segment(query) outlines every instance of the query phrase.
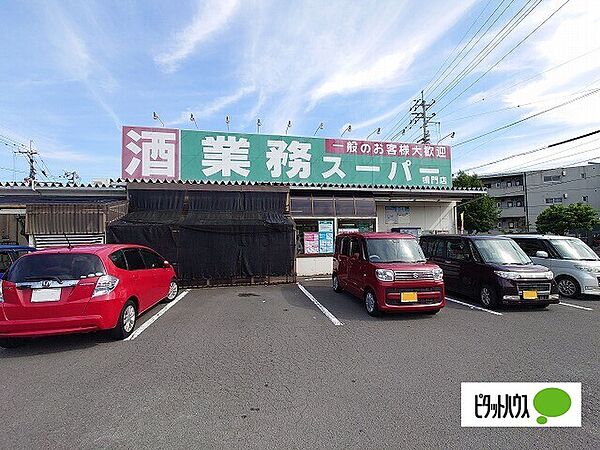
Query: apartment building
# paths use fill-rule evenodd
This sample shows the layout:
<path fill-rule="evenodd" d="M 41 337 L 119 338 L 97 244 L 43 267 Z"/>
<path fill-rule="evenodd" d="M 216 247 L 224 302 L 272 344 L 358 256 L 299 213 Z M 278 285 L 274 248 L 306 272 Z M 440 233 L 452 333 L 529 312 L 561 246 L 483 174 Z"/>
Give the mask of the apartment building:
<path fill-rule="evenodd" d="M 549 206 L 556 204 L 566 205 L 580 202 L 589 204 L 594 208 L 600 211 L 600 197 L 597 192 L 600 187 L 600 164 L 589 164 L 580 166 L 548 169 L 534 171 L 484 175 L 480 177 L 490 196 L 495 199 L 501 212 L 497 227 L 493 232 L 509 233 L 528 232 L 536 231 L 535 224 L 537 218 L 542 211 Z"/>

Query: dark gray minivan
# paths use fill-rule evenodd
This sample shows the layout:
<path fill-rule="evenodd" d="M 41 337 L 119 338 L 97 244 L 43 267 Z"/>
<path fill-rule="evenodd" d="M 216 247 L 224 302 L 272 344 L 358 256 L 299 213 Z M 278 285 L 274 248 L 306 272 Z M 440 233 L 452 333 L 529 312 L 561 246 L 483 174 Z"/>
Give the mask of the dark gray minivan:
<path fill-rule="evenodd" d="M 443 270 L 446 289 L 478 300 L 485 306 L 491 308 L 504 304 L 530 305 L 536 307 L 545 307 L 552 303 L 559 303 L 559 296 L 553 273 L 545 267 L 533 264 L 531 260 L 513 240 L 505 237 L 480 235 L 426 235 L 421 237 L 420 243 L 424 253 L 430 262 L 437 264 Z"/>

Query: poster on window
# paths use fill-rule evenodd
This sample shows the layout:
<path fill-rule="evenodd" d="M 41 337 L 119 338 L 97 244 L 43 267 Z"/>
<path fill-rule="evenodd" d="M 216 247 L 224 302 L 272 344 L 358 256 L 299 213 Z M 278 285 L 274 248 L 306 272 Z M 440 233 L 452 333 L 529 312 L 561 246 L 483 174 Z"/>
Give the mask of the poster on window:
<path fill-rule="evenodd" d="M 410 207 L 406 206 L 385 206 L 385 224 L 410 224 Z"/>
<path fill-rule="evenodd" d="M 334 249 L 334 244 L 333 221 L 328 220 L 328 221 L 318 221 L 319 237 L 319 253 L 324 254 L 329 254 L 333 253 Z"/>
<path fill-rule="evenodd" d="M 319 232 L 304 232 L 304 254 L 319 254 Z"/>

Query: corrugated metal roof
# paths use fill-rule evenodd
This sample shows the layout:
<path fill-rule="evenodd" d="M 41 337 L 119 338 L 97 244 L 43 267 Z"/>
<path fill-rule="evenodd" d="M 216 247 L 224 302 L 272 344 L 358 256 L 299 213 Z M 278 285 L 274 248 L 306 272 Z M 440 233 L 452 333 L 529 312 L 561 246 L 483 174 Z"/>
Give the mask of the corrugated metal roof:
<path fill-rule="evenodd" d="M 169 184 L 192 185 L 236 185 L 240 186 L 245 185 L 274 186 L 305 187 L 357 188 L 388 189 L 397 189 L 423 191 L 457 191 L 480 192 L 486 192 L 486 188 L 471 188 L 453 187 L 431 186 L 415 186 L 405 185 L 401 186 L 393 185 L 373 185 L 356 183 L 352 184 L 295 182 L 292 184 L 288 183 L 266 182 L 238 181 L 229 181 L 193 180 L 189 181 L 177 180 L 156 180 L 134 179 L 119 179 L 115 182 L 147 184 Z"/>
<path fill-rule="evenodd" d="M 388 185 L 373 185 L 356 183 L 352 184 L 295 182 L 292 184 L 288 183 L 268 182 L 234 181 L 190 180 L 191 181 L 177 180 L 157 180 L 135 179 L 119 179 L 108 180 L 100 183 L 80 183 L 76 184 L 55 182 L 36 182 L 36 188 L 45 189 L 61 189 L 72 190 L 82 189 L 86 190 L 101 189 L 105 189 L 124 190 L 128 183 L 147 184 L 158 185 L 162 184 L 177 185 L 205 185 L 242 186 L 246 185 L 257 186 L 287 186 L 292 188 L 297 187 L 311 187 L 348 188 L 400 190 L 408 190 L 434 192 L 436 191 L 453 192 L 457 192 L 482 193 L 486 192 L 486 188 L 472 188 L 432 186 L 413 186 L 407 185 L 399 186 L 390 184 Z M 21 182 L 0 182 L 0 188 L 31 188 L 27 183 Z"/>

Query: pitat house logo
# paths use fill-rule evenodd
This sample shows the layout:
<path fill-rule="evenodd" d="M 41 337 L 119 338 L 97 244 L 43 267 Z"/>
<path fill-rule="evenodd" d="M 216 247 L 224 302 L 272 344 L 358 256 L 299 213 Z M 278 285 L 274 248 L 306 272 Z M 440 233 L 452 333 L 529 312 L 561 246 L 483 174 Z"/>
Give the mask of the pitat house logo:
<path fill-rule="evenodd" d="M 541 415 L 536 419 L 538 424 L 545 425 L 548 421 L 548 417 L 552 418 L 561 416 L 568 412 L 572 404 L 572 399 L 566 391 L 555 387 L 552 387 L 543 389 L 536 394 L 533 400 L 533 403 L 536 411 Z"/>
<path fill-rule="evenodd" d="M 461 426 L 466 427 L 581 427 L 581 383 L 482 383 L 461 383 Z"/>

